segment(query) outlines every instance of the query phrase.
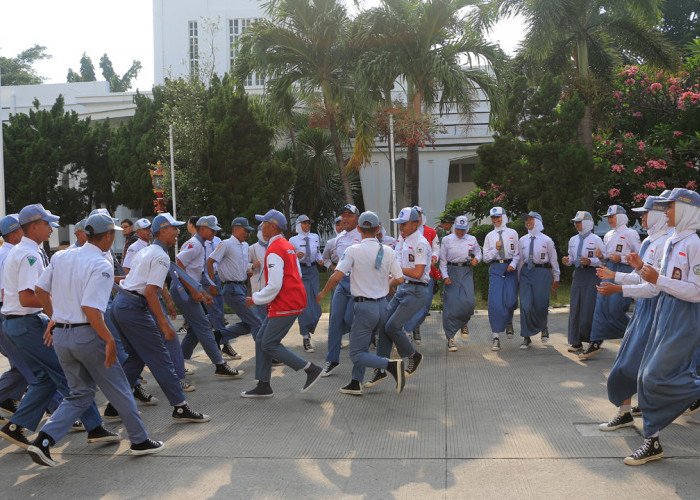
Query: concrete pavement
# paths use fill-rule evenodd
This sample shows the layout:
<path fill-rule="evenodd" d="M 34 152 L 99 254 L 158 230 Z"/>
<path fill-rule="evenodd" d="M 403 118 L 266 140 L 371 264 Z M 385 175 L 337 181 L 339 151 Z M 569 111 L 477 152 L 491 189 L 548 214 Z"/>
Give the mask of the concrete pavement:
<path fill-rule="evenodd" d="M 341 363 L 332 376 L 320 380 L 308 394 L 299 393 L 306 377 L 285 367 L 273 368 L 274 399 L 250 400 L 239 398 L 239 392 L 254 387 L 254 347 L 251 337 L 239 338 L 233 346 L 244 358 L 230 363 L 247 371 L 241 380 L 218 379 L 201 348 L 187 365 L 197 370 L 189 379 L 198 389 L 187 395 L 191 406 L 212 416 L 208 424 L 178 424 L 170 421 L 171 408 L 148 372 L 146 388 L 162 401 L 156 406 L 140 406 L 150 437 L 167 442 L 163 453 L 148 457 L 129 457 L 127 439 L 118 445 L 87 445 L 85 433 L 71 433 L 51 451 L 59 466 L 48 469 L 35 465 L 24 451 L 0 440 L 0 476 L 3 498 L 47 497 L 58 498 L 510 498 L 594 497 L 599 498 L 697 498 L 700 485 L 700 419 L 682 417 L 660 435 L 667 459 L 640 467 L 625 466 L 621 459 L 641 444 L 641 425 L 611 433 L 598 432 L 597 425 L 613 416 L 616 411 L 607 400 L 605 381 L 617 351 L 616 343 L 606 342 L 602 354 L 584 363 L 566 351 L 567 314 L 565 309 L 551 313 L 549 345 L 535 338 L 531 348 L 521 352 L 517 315 L 515 339 L 502 341 L 503 350 L 492 353 L 486 314 L 477 314 L 470 323 L 471 336 L 467 342 L 458 337 L 458 352 L 447 352 L 439 314 L 434 312 L 422 327 L 424 364 L 407 383 L 404 393 L 397 396 L 391 381 L 382 382 L 359 397 L 340 394 L 337 390 L 349 381 L 351 366 L 346 349 L 341 352 Z M 328 318 L 325 314 L 313 339 L 317 353 L 304 354 L 297 330 L 288 335 L 286 344 L 308 360 L 323 364 Z M 121 423 L 105 423 L 108 428 L 125 433 Z M 98 392 L 98 406 L 104 408 L 104 396 Z"/>

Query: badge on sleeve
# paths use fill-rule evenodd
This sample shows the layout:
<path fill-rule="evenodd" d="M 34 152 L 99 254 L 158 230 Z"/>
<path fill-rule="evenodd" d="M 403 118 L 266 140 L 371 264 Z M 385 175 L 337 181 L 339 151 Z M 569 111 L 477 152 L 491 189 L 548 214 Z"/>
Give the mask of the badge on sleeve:
<path fill-rule="evenodd" d="M 671 277 L 671 279 L 681 280 L 682 278 L 682 272 L 680 268 L 676 267 L 674 267 Z"/>
<path fill-rule="evenodd" d="M 103 272 L 101 273 L 104 278 L 108 279 L 110 278 L 110 274 L 106 272 Z"/>
<path fill-rule="evenodd" d="M 618 244 L 615 251 L 618 252 L 622 252 L 623 246 L 622 244 Z"/>
<path fill-rule="evenodd" d="M 695 266 L 694 267 L 694 274 L 696 275 L 700 275 L 700 264 Z"/>
<path fill-rule="evenodd" d="M 27 259 L 31 267 L 37 260 L 37 259 L 31 256 L 28 256 Z"/>

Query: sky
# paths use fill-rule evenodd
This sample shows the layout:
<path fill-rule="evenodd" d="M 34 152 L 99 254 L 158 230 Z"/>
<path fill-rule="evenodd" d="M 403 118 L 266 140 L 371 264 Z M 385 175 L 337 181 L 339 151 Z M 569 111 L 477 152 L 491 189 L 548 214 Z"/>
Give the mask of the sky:
<path fill-rule="evenodd" d="M 100 0 L 0 0 L 0 56 L 12 57 L 35 44 L 44 45 L 52 58 L 36 62 L 34 66 L 40 76 L 46 77 L 45 83 L 65 83 L 69 67 L 79 73 L 81 55 L 85 52 L 92 59 L 98 79 L 102 79 L 98 60 L 106 53 L 109 57 L 117 74 L 121 75 L 127 71 L 135 59 L 142 63 L 142 69 L 131 90 L 151 90 L 154 79 L 153 56 L 153 33 L 152 4 L 151 0 L 120 0 L 116 2 Z M 518 20 L 508 20 L 498 24 L 488 38 L 492 41 L 499 43 L 506 52 L 512 55 L 523 35 L 522 23 Z M 378 4 L 378 0 L 364 0 L 359 3 L 365 8 Z M 349 4 L 354 4 L 353 0 L 345 0 Z"/>

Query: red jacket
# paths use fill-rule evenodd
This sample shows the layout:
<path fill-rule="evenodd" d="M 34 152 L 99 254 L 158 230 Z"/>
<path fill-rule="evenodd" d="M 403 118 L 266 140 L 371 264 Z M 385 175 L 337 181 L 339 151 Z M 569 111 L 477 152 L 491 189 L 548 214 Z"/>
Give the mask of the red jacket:
<path fill-rule="evenodd" d="M 295 249 L 285 238 L 282 237 L 275 240 L 268 246 L 265 258 L 266 262 L 269 254 L 273 253 L 279 256 L 284 262 L 283 277 L 282 287 L 274 300 L 267 305 L 267 312 L 269 317 L 296 315 L 300 314 L 306 306 L 307 298 L 305 289 L 298 268 L 298 261 Z M 268 267 L 265 266 L 264 271 L 266 283 L 268 279 Z"/>
<path fill-rule="evenodd" d="M 433 240 L 437 237 L 437 232 L 432 228 L 424 224 L 424 236 L 429 243 L 432 249 Z M 438 267 L 431 265 L 430 275 L 433 279 L 438 280 L 442 278 L 441 274 Z"/>

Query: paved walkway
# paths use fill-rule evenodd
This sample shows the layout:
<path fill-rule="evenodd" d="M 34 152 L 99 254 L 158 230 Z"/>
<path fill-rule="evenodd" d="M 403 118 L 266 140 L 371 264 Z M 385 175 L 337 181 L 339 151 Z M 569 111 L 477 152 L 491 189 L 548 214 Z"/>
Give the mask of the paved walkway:
<path fill-rule="evenodd" d="M 519 351 L 520 337 L 504 341 L 501 352 L 491 352 L 489 329 L 485 313 L 473 317 L 469 341 L 458 340 L 459 352 L 447 353 L 438 313 L 433 313 L 422 329 L 424 362 L 418 373 L 408 381 L 404 393 L 397 396 L 391 382 L 384 382 L 358 397 L 339 394 L 338 389 L 349 381 L 351 367 L 347 350 L 342 350 L 341 363 L 333 376 L 320 380 L 308 394 L 299 393 L 305 377 L 285 367 L 273 368 L 274 399 L 245 400 L 238 393 L 254 386 L 253 339 L 241 337 L 234 346 L 244 357 L 234 364 L 247 371 L 242 380 L 218 379 L 201 349 L 188 365 L 196 369 L 191 381 L 198 389 L 187 395 L 192 406 L 213 416 L 209 424 L 177 424 L 170 420 L 171 409 L 149 373 L 147 388 L 162 400 L 158 406 L 140 408 L 151 437 L 167 442 L 163 453 L 149 457 L 129 457 L 127 439 L 118 445 L 87 445 L 85 433 L 72 433 L 51 451 L 60 465 L 52 469 L 35 466 L 24 452 L 0 440 L 0 481 L 3 498 L 283 498 L 545 498 L 557 497 L 630 498 L 697 498 L 700 484 L 700 419 L 682 417 L 661 434 L 667 459 L 641 467 L 624 466 L 621 459 L 641 443 L 640 425 L 615 433 L 601 433 L 596 427 L 616 412 L 607 400 L 605 382 L 618 346 L 608 341 L 601 355 L 584 363 L 566 351 L 567 313 L 555 310 L 550 317 L 551 342 L 543 345 L 538 337 L 528 351 Z M 290 333 L 287 344 L 311 361 L 323 364 L 327 323 L 325 314 L 314 340 L 317 353 L 304 355 L 297 332 Z M 121 423 L 106 423 L 107 427 L 125 433 Z M 98 404 L 104 408 L 104 397 L 98 392 Z"/>

